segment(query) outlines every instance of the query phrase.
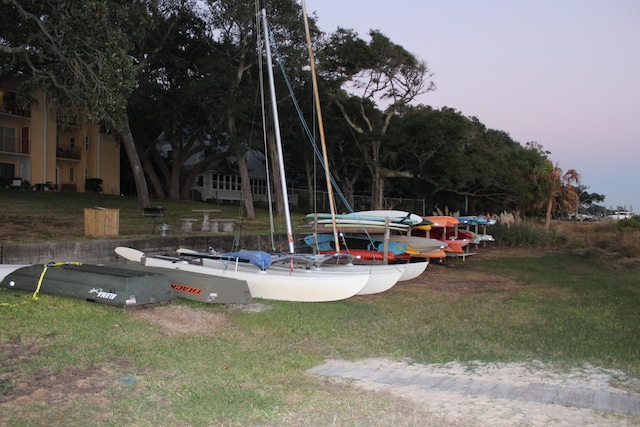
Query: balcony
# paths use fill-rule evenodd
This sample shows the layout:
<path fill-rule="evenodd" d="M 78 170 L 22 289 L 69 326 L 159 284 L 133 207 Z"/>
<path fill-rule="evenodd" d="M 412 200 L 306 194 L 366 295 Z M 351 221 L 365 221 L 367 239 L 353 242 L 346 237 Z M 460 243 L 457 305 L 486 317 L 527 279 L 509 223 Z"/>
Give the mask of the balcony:
<path fill-rule="evenodd" d="M 0 152 L 6 153 L 17 154 L 30 155 L 30 140 L 21 138 L 18 142 L 15 137 L 9 136 L 0 136 Z"/>
<path fill-rule="evenodd" d="M 81 158 L 80 148 L 61 148 L 59 147 L 56 152 L 56 158 L 58 159 L 73 160 L 80 160 Z"/>
<path fill-rule="evenodd" d="M 16 94 L 13 92 L 4 92 L 0 91 L 1 98 L 0 99 L 0 115 L 8 115 L 14 117 L 26 118 L 30 118 L 30 110 L 26 109 L 18 108 L 16 100 Z"/>

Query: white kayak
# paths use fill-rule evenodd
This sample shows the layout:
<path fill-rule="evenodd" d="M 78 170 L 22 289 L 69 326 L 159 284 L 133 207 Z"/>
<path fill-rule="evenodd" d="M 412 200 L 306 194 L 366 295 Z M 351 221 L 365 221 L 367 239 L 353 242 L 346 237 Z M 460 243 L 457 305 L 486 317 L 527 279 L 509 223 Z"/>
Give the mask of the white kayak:
<path fill-rule="evenodd" d="M 394 234 L 389 236 L 390 240 L 398 243 L 402 243 L 411 248 L 415 250 L 419 253 L 425 253 L 443 249 L 447 246 L 447 243 L 440 240 L 429 238 L 417 236 L 410 236 L 399 234 Z"/>

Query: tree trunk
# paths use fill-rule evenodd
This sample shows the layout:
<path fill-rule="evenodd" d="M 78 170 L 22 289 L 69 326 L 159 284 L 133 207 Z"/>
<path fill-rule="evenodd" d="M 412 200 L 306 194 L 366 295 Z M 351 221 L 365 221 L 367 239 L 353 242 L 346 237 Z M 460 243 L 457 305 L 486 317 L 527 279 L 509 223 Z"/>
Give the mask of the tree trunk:
<path fill-rule="evenodd" d="M 372 194 L 371 207 L 373 210 L 377 210 L 384 209 L 384 175 L 378 170 L 376 170 L 373 177 L 372 182 Z"/>
<path fill-rule="evenodd" d="M 153 189 L 156 198 L 163 199 L 165 198 L 165 193 L 160 180 L 154 170 L 152 161 L 146 153 L 139 153 L 139 157 L 141 160 L 143 167 L 150 184 Z"/>
<path fill-rule="evenodd" d="M 549 199 L 546 212 L 545 223 L 545 230 L 548 231 L 550 227 L 550 225 L 552 213 L 554 202 L 554 198 L 553 196 L 549 198 Z"/>
<path fill-rule="evenodd" d="M 120 130 L 120 134 L 125 152 L 127 154 L 136 186 L 139 208 L 150 207 L 150 199 L 147 184 L 141 162 L 137 152 L 135 144 L 129 125 L 128 121 L 125 121 Z"/>
<path fill-rule="evenodd" d="M 314 163 L 307 159 L 305 159 L 305 166 L 306 178 L 309 198 L 308 196 L 308 209 L 310 212 L 314 212 L 316 207 L 315 204 L 315 176 L 312 165 Z"/>
<path fill-rule="evenodd" d="M 246 161 L 245 154 L 239 145 L 236 154 L 239 171 L 240 175 L 243 199 L 246 214 L 246 218 L 251 219 L 255 219 L 255 214 L 248 170 Z"/>
<path fill-rule="evenodd" d="M 277 150 L 275 142 L 275 136 L 272 130 L 270 130 L 267 136 L 269 153 L 269 159 L 271 166 L 271 177 L 272 181 L 270 184 L 274 193 L 275 201 L 276 214 L 280 216 L 284 215 L 284 196 L 281 189 L 281 175 L 282 171 L 280 171 L 279 166 Z"/>
<path fill-rule="evenodd" d="M 176 150 L 173 150 L 172 155 L 172 168 L 171 173 L 169 177 L 168 189 L 167 193 L 170 200 L 180 200 L 180 189 L 181 191 L 180 183 L 181 173 L 184 163 L 180 157 L 180 152 L 176 153 Z"/>

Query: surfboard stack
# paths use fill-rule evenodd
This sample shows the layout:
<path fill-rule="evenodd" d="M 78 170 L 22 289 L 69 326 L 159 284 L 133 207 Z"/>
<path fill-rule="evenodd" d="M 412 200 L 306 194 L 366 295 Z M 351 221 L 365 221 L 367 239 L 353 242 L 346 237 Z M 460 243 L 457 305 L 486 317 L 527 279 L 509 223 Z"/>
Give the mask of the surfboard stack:
<path fill-rule="evenodd" d="M 424 251 L 429 251 L 443 248 L 442 242 L 434 242 L 430 239 L 422 239 L 409 241 L 412 227 L 420 224 L 425 225 L 429 223 L 420 216 L 409 212 L 397 210 L 374 210 L 335 215 L 335 226 L 339 233 L 339 239 L 337 245 L 333 234 L 334 220 L 329 213 L 316 213 L 307 215 L 305 219 L 307 223 L 304 227 L 314 232 L 304 238 L 305 243 L 316 251 L 322 253 L 335 253 L 336 247 L 355 256 L 359 260 L 379 260 L 389 262 L 409 261 L 414 255 L 418 255 Z"/>

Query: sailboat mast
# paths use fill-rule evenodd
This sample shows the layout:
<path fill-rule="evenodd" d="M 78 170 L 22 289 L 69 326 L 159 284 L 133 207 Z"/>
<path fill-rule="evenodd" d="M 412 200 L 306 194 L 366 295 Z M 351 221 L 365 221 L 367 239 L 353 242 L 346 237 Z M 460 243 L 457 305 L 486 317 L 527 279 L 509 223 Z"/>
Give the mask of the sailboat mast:
<path fill-rule="evenodd" d="M 268 75 L 273 118 L 273 122 L 278 158 L 278 166 L 280 170 L 281 184 L 288 240 L 289 251 L 292 255 L 295 251 L 293 237 L 289 204 L 286 180 L 281 137 L 274 79 L 271 53 L 269 35 L 269 29 L 266 14 L 265 0 L 260 0 L 261 12 L 261 17 L 263 28 L 265 51 Z"/>
<path fill-rule="evenodd" d="M 317 79 L 315 67 L 315 61 L 312 46 L 305 0 L 302 0 L 302 7 L 309 55 L 313 86 L 319 130 L 324 163 L 325 165 L 324 169 L 330 208 L 336 253 L 340 253 L 340 248 L 337 227 L 335 207 L 335 203 L 329 169 L 328 157 L 321 109 Z"/>

